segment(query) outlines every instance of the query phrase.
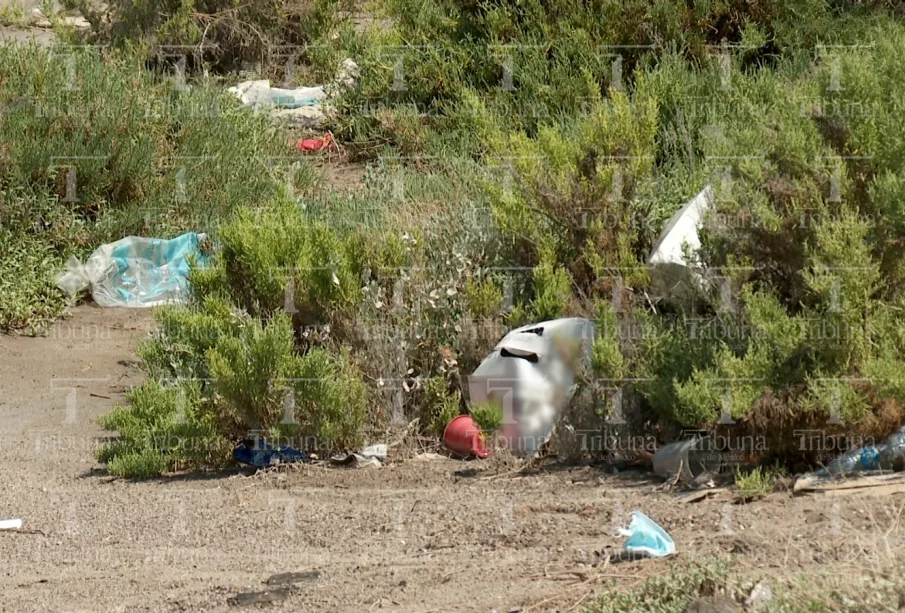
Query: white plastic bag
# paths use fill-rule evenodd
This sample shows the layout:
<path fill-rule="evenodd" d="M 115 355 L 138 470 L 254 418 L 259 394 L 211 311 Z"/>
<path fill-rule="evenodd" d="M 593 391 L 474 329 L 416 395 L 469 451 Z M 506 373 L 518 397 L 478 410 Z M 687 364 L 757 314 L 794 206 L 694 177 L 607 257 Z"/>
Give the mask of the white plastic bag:
<path fill-rule="evenodd" d="M 481 404 L 493 398 L 503 404 L 503 421 L 499 435 L 515 455 L 532 456 L 551 437 L 558 417 L 575 392 L 576 367 L 583 361 L 589 364 L 594 333 L 594 322 L 581 318 L 562 318 L 521 327 L 507 334 L 468 379 L 469 397 L 472 404 Z M 575 362 L 565 359 L 560 342 L 578 349 Z"/>
<path fill-rule="evenodd" d="M 84 290 L 89 290 L 95 302 L 104 307 L 149 307 L 186 300 L 188 296 L 187 276 L 191 257 L 201 265 L 207 261 L 199 246 L 206 238 L 205 234 L 188 233 L 170 240 L 139 237 L 127 237 L 113 243 L 103 245 L 94 251 L 83 265 L 75 256 L 68 260 L 63 271 L 56 278 L 56 285 L 72 297 Z"/>
<path fill-rule="evenodd" d="M 709 184 L 704 189 L 672 216 L 665 226 L 648 259 L 648 263 L 652 265 L 651 276 L 654 290 L 662 297 L 674 295 L 684 296 L 693 288 L 700 288 L 701 280 L 689 272 L 685 254 L 685 245 L 692 252 L 697 251 L 701 245 L 698 230 L 706 213 L 713 205 L 713 190 Z"/>
<path fill-rule="evenodd" d="M 359 73 L 358 65 L 352 60 L 347 58 L 342 63 L 335 80 L 331 86 L 319 85 L 298 87 L 293 89 L 272 87 L 269 80 L 260 80 L 246 81 L 231 87 L 226 90 L 237 96 L 244 105 L 252 106 L 256 109 L 264 107 L 276 107 L 284 109 L 295 109 L 303 107 L 312 107 L 319 111 L 323 101 L 329 96 L 327 90 L 331 87 L 336 89 L 352 87 Z"/>

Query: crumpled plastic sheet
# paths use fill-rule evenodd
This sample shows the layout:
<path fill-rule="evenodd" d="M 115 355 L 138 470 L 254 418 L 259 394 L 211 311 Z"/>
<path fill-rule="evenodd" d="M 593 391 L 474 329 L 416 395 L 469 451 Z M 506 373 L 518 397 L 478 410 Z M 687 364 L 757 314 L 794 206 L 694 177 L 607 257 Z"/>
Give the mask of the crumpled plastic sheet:
<path fill-rule="evenodd" d="M 113 243 L 103 245 L 94 251 L 83 265 L 77 257 L 72 257 L 66 262 L 64 270 L 56 278 L 56 285 L 72 297 L 85 290 L 89 290 L 96 304 L 105 307 L 125 307 L 144 308 L 188 300 L 188 276 L 190 264 L 193 260 L 199 266 L 206 266 L 207 260 L 200 247 L 206 240 L 206 234 L 190 232 L 169 240 L 143 237 L 127 237 Z"/>

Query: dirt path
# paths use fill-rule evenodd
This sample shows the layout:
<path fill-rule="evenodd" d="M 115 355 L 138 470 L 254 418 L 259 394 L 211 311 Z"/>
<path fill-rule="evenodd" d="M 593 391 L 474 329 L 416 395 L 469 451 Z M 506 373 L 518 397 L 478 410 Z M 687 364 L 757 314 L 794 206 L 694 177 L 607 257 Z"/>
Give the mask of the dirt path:
<path fill-rule="evenodd" d="M 123 391 L 141 380 L 134 366 L 134 344 L 153 325 L 147 312 L 83 307 L 74 309 L 72 318 L 56 324 L 45 338 L 0 337 L 0 414 L 3 426 L 0 447 L 0 518 L 21 517 L 30 533 L 0 532 L 0 611 L 238 611 L 226 599 L 240 592 L 265 589 L 265 578 L 278 572 L 318 570 L 319 576 L 267 610 L 304 611 L 504 611 L 552 600 L 531 610 L 570 610 L 595 587 L 582 581 L 599 571 L 593 567 L 606 546 L 621 546 L 613 531 L 637 507 L 655 518 L 675 537 L 681 561 L 697 554 L 735 554 L 740 571 L 771 576 L 776 583 L 827 568 L 854 574 L 888 563 L 890 552 L 902 550 L 903 528 L 896 519 L 905 503 L 903 495 L 833 502 L 780 494 L 745 506 L 713 501 L 682 505 L 643 475 L 605 475 L 592 468 L 549 468 L 543 473 L 489 477 L 488 464 L 442 459 L 391 464 L 380 469 L 354 470 L 307 467 L 289 472 L 252 475 L 237 472 L 207 477 L 128 482 L 106 477 L 90 454 L 100 432 L 95 419 L 121 399 Z M 667 560 L 630 561 L 609 570 L 623 586 L 668 569 Z"/>

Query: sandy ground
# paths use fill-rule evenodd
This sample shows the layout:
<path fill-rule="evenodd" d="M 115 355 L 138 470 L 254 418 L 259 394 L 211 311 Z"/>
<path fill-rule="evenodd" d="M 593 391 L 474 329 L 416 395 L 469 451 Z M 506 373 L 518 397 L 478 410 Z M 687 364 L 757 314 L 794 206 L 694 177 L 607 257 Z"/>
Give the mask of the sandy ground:
<path fill-rule="evenodd" d="M 57 36 L 52 30 L 21 25 L 5 25 L 0 22 L 0 44 L 13 41 L 20 43 L 35 43 L 41 45 L 49 45 L 57 40 Z M 41 8 L 41 0 L 0 0 L 0 10 L 18 8 L 27 20 L 34 8 Z M 59 11 L 61 7 L 60 3 L 55 0 L 51 3 L 54 10 Z"/>
<path fill-rule="evenodd" d="M 579 610 L 599 587 L 586 579 L 602 572 L 625 586 L 668 570 L 667 560 L 629 561 L 602 571 L 599 565 L 604 550 L 622 545 L 614 531 L 635 508 L 644 510 L 669 530 L 677 544 L 679 561 L 701 554 L 733 554 L 738 570 L 778 582 L 827 568 L 861 576 L 866 569 L 881 568 L 905 542 L 897 518 L 905 503 L 905 497 L 822 499 L 775 494 L 762 501 L 741 505 L 716 500 L 682 505 L 645 473 L 608 475 L 595 468 L 550 466 L 529 474 L 508 474 L 492 463 L 418 459 L 363 470 L 314 467 L 267 473 L 236 472 L 135 482 L 111 479 L 90 454 L 102 433 L 95 420 L 122 398 L 123 391 L 141 381 L 132 349 L 154 324 L 147 312 L 79 306 L 41 338 L 0 336 L 0 415 L 3 425 L 0 443 L 0 518 L 22 517 L 26 532 L 0 531 L 0 611 L 238 611 L 227 600 L 240 592 L 264 590 L 266 578 L 276 573 L 317 570 L 318 578 L 297 585 L 297 591 L 267 609 L 293 611 L 510 611 Z"/>

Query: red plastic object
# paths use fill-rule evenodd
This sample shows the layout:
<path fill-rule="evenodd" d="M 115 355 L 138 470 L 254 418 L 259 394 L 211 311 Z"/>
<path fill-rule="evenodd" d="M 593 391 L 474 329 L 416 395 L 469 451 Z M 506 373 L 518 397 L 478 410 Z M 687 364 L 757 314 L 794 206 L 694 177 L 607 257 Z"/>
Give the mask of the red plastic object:
<path fill-rule="evenodd" d="M 474 422 L 470 415 L 460 415 L 449 422 L 444 431 L 443 436 L 444 443 L 449 450 L 460 455 L 474 455 L 480 458 L 486 458 L 493 452 L 484 446 L 481 436 L 481 430 Z"/>
<path fill-rule="evenodd" d="M 306 151 L 317 151 L 323 149 L 331 149 L 335 148 L 335 144 L 333 140 L 332 134 L 329 132 L 322 137 L 301 140 L 296 145 L 298 149 Z"/>

